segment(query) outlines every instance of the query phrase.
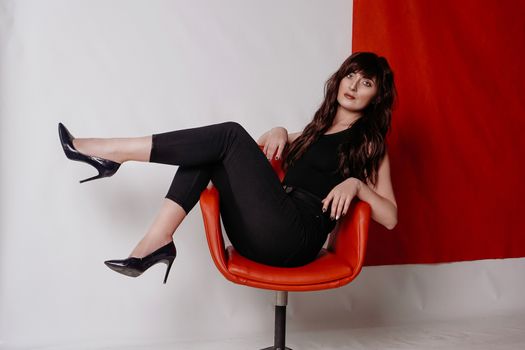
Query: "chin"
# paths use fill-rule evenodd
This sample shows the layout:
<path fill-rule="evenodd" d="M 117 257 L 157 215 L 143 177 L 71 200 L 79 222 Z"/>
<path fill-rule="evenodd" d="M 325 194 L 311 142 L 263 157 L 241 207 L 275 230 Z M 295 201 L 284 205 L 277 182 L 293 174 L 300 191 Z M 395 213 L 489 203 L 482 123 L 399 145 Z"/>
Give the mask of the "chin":
<path fill-rule="evenodd" d="M 344 102 L 342 104 L 338 98 L 338 102 L 339 106 L 348 111 L 353 112 L 359 112 L 363 110 L 365 108 L 362 108 L 356 107 L 355 103 L 351 102 L 350 102 L 344 98 L 343 99 Z"/>
<path fill-rule="evenodd" d="M 353 105 L 343 104 L 339 104 L 342 108 L 350 112 L 357 113 L 357 112 L 361 112 L 365 109 L 363 108 L 357 108 Z"/>

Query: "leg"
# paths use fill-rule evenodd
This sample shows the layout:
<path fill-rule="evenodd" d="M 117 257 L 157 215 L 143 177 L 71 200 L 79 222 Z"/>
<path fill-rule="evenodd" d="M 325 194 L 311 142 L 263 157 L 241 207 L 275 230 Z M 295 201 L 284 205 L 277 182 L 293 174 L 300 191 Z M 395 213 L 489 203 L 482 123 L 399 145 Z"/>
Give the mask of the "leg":
<path fill-rule="evenodd" d="M 198 167 L 180 167 L 175 176 L 166 197 L 164 206 L 173 208 L 170 215 L 166 210 L 167 216 L 159 214 L 151 228 L 157 227 L 160 229 L 149 231 L 137 246 L 131 256 L 142 257 L 162 246 L 172 239 L 172 234 L 185 216 L 185 213 L 189 213 L 199 200 L 200 194 L 210 181 L 219 189 L 221 204 L 221 213 L 228 237 L 237 250 L 245 256 L 257 261 L 273 264 L 280 264 L 295 250 L 301 247 L 302 238 L 298 229 L 292 229 L 285 235 L 279 234 L 260 226 L 256 229 L 242 218 L 244 210 L 249 209 L 258 213 L 264 220 L 273 222 L 284 221 L 285 223 L 292 222 L 295 210 L 289 201 L 274 203 L 274 207 L 285 216 L 277 217 L 264 208 L 272 199 L 258 198 L 247 205 L 237 202 L 227 171 L 221 162 L 213 165 Z M 270 246 L 266 243 L 273 241 Z"/>
<path fill-rule="evenodd" d="M 168 192 L 164 200 L 160 211 L 147 233 L 137 245 L 129 256 L 142 257 L 146 255 L 169 242 L 180 224 L 199 199 L 200 194 L 210 181 L 212 170 L 210 166 L 204 166 L 200 167 L 179 167 Z M 181 201 L 179 198 L 185 198 Z"/>
<path fill-rule="evenodd" d="M 146 234 L 129 255 L 133 257 L 143 257 L 170 242 L 173 234 L 185 217 L 186 213 L 180 205 L 167 198 L 163 202 L 161 208 L 154 221 L 148 230 Z"/>
<path fill-rule="evenodd" d="M 283 190 L 279 179 L 257 144 L 238 123 L 224 123 L 205 127 L 175 131 L 161 134 L 153 135 L 153 141 L 150 161 L 163 164 L 182 165 L 180 169 L 192 169 L 196 172 L 205 173 L 205 165 L 212 168 L 210 177 L 220 192 L 221 204 L 221 214 L 226 231 L 231 242 L 241 254 L 254 260 L 274 265 L 283 265 L 286 259 L 302 249 L 307 240 L 303 223 L 297 208 Z M 183 207 L 187 213 L 195 205 L 202 190 L 208 182 L 208 177 L 202 175 L 202 181 L 177 182 L 175 178 L 168 196 Z"/>
<path fill-rule="evenodd" d="M 91 156 L 95 156 L 121 163 L 132 160 L 146 162 L 150 161 L 149 160 L 152 142 L 152 136 L 143 136 L 145 137 L 127 138 L 74 138 L 73 143 L 74 147 L 81 153 Z"/>
<path fill-rule="evenodd" d="M 192 208 L 209 179 L 213 178 L 221 194 L 221 213 L 226 230 L 234 246 L 244 255 L 260 262 L 279 265 L 285 263 L 287 259 L 304 246 L 306 238 L 304 226 L 297 208 L 283 190 L 277 176 L 256 143 L 238 123 L 227 122 L 198 128 L 180 130 L 141 138 L 121 139 L 86 139 L 83 147 L 81 139 L 77 139 L 79 151 L 118 162 L 129 160 L 147 161 L 146 156 L 149 150 L 149 161 L 154 162 L 182 166 L 178 169 L 192 169 L 200 173 L 200 181 L 179 182 L 174 193 L 173 201 L 181 206 L 165 204 L 147 235 L 134 251 L 133 255 L 144 255 L 157 246 L 171 234 L 181 222 L 184 216 L 180 209 L 187 213 Z M 211 174 L 205 175 L 207 166 L 217 167 Z"/>

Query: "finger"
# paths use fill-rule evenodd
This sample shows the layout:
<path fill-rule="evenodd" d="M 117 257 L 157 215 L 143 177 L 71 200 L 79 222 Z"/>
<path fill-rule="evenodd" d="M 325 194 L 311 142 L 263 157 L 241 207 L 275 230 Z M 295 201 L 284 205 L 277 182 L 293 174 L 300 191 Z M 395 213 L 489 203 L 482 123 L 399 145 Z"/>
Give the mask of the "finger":
<path fill-rule="evenodd" d="M 267 159 L 268 157 L 268 159 L 272 159 L 273 156 L 275 152 L 276 146 L 273 144 L 271 144 L 268 149 Z"/>
<path fill-rule="evenodd" d="M 325 212 L 328 210 L 328 206 L 330 205 L 330 202 L 333 196 L 334 195 L 330 192 L 328 196 L 324 199 L 322 201 L 323 204 L 322 211 Z"/>
<path fill-rule="evenodd" d="M 343 209 L 345 204 L 348 199 L 348 197 L 346 196 L 341 198 L 340 198 L 339 202 L 337 206 L 336 212 L 336 216 L 335 219 L 338 220 L 342 215 Z"/>
<path fill-rule="evenodd" d="M 269 144 L 267 143 L 264 144 L 263 152 L 268 159 L 268 150 Z"/>
<path fill-rule="evenodd" d="M 343 216 L 347 213 L 352 200 L 352 198 L 349 198 L 345 203 L 342 214 Z"/>
<path fill-rule="evenodd" d="M 279 144 L 279 146 L 277 150 L 277 153 L 275 159 L 277 160 L 281 158 L 282 154 L 285 144 L 284 143 L 280 143 L 282 144 Z"/>
<path fill-rule="evenodd" d="M 331 218 L 334 219 L 335 219 L 336 215 L 336 210 L 340 199 L 340 195 L 339 194 L 335 194 L 331 205 Z"/>

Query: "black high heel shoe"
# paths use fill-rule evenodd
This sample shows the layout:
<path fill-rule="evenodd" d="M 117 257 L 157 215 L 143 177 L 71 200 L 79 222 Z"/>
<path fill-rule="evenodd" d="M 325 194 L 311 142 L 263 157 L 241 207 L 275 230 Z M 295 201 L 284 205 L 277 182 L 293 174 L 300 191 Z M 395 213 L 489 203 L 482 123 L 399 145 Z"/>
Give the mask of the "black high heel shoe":
<path fill-rule="evenodd" d="M 166 283 L 168 275 L 176 255 L 176 249 L 172 240 L 171 242 L 167 244 L 148 255 L 142 258 L 130 257 L 126 259 L 118 260 L 109 260 L 104 262 L 110 269 L 130 277 L 138 277 L 149 268 L 154 265 L 161 262 L 166 263 L 167 267 L 164 279 L 164 284 Z"/>
<path fill-rule="evenodd" d="M 98 170 L 99 174 L 93 177 L 81 180 L 80 183 L 100 178 L 112 176 L 119 168 L 121 164 L 110 160 L 93 156 L 87 156 L 77 151 L 73 145 L 74 138 L 63 124 L 59 122 L 58 128 L 61 144 L 67 158 L 77 161 L 81 161 L 90 164 Z"/>

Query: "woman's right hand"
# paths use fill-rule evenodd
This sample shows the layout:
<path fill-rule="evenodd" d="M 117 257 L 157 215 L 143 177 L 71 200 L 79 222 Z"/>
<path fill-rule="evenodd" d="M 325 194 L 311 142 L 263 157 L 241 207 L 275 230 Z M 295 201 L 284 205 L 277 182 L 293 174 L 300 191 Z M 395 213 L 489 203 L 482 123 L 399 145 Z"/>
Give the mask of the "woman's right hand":
<path fill-rule="evenodd" d="M 286 129 L 282 127 L 277 127 L 270 130 L 266 133 L 262 135 L 258 142 L 259 144 L 264 146 L 263 152 L 269 160 L 275 157 L 276 160 L 280 159 L 282 155 L 284 149 L 288 141 L 288 133 Z"/>

